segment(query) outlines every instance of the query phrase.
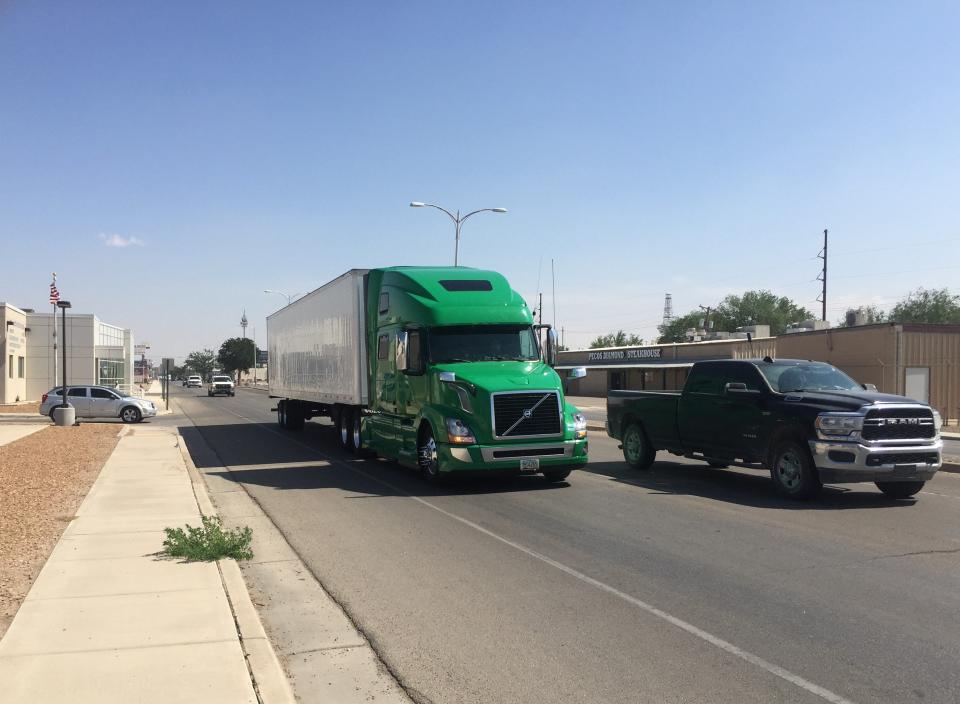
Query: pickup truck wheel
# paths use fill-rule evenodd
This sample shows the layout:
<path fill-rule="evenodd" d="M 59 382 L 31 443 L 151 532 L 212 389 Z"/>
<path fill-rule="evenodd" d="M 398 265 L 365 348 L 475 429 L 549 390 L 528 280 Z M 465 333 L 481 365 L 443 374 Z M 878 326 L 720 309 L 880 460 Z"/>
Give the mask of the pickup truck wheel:
<path fill-rule="evenodd" d="M 555 483 L 563 481 L 567 479 L 571 473 L 571 470 L 555 470 L 551 471 L 544 471 L 543 476 L 544 480 L 549 483 Z"/>
<path fill-rule="evenodd" d="M 651 467 L 655 459 L 655 451 L 651 446 L 645 432 L 639 424 L 631 423 L 625 428 L 622 439 L 622 447 L 625 462 L 632 468 L 646 470 Z"/>
<path fill-rule="evenodd" d="M 779 493 L 790 498 L 803 500 L 812 498 L 818 494 L 822 487 L 819 475 L 814 465 L 808 449 L 796 441 L 790 440 L 781 443 L 775 450 L 771 469 L 771 476 L 775 486 Z"/>
<path fill-rule="evenodd" d="M 894 499 L 905 499 L 910 498 L 921 491 L 925 485 L 926 481 L 907 481 L 903 482 L 876 482 L 876 486 L 887 496 Z"/>
<path fill-rule="evenodd" d="M 418 444 L 418 461 L 423 478 L 430 484 L 436 484 L 441 482 L 442 476 L 439 467 L 439 463 L 437 445 L 431 430 L 427 429 L 421 433 L 420 440 Z"/>

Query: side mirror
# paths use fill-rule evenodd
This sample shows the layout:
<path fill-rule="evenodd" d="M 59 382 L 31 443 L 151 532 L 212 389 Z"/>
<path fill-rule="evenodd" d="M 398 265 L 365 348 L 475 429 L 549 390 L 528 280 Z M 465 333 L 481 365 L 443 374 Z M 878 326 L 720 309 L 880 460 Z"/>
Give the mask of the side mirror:
<path fill-rule="evenodd" d="M 558 341 L 556 331 L 551 327 L 547 329 L 544 353 L 545 358 L 544 360 L 547 365 L 554 368 L 556 364 Z"/>
<path fill-rule="evenodd" d="M 729 395 L 752 396 L 759 396 L 761 392 L 758 390 L 752 389 L 748 389 L 746 383 L 740 382 L 729 382 L 724 386 L 725 393 Z"/>
<path fill-rule="evenodd" d="M 397 341 L 395 358 L 396 362 L 396 368 L 398 372 L 403 372 L 407 370 L 408 366 L 407 353 L 408 333 L 405 331 L 399 331 L 397 334 Z"/>
<path fill-rule="evenodd" d="M 865 383 L 861 385 L 863 389 L 867 391 L 876 392 L 877 388 L 875 384 L 869 383 Z"/>
<path fill-rule="evenodd" d="M 570 369 L 567 377 L 568 380 L 574 380 L 582 378 L 586 376 L 587 372 L 586 367 L 575 367 Z"/>

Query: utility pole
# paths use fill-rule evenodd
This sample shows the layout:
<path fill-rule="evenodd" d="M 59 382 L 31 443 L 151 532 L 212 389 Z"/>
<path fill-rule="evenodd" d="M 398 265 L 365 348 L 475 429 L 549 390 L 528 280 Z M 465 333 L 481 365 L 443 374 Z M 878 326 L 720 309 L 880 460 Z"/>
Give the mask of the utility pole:
<path fill-rule="evenodd" d="M 709 306 L 705 307 L 701 305 L 698 307 L 703 311 L 705 311 L 704 327 L 704 331 L 707 332 L 710 328 L 710 315 L 713 309 Z"/>
<path fill-rule="evenodd" d="M 817 300 L 822 301 L 822 321 L 826 321 L 827 317 L 827 279 L 828 247 L 828 231 L 826 228 L 823 232 L 824 235 L 823 248 L 818 257 L 823 260 L 823 265 L 821 273 L 816 280 L 822 281 L 822 291 Z"/>
<path fill-rule="evenodd" d="M 538 317 L 538 324 L 542 324 L 543 293 L 541 291 L 539 294 Z"/>

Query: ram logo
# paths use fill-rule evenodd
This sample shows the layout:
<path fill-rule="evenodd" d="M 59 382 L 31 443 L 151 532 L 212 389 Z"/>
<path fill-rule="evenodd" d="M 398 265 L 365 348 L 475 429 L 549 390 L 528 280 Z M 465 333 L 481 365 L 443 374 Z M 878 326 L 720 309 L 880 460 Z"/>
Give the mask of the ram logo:
<path fill-rule="evenodd" d="M 919 418 L 886 418 L 881 420 L 883 420 L 883 424 L 888 425 L 920 425 L 923 419 Z"/>

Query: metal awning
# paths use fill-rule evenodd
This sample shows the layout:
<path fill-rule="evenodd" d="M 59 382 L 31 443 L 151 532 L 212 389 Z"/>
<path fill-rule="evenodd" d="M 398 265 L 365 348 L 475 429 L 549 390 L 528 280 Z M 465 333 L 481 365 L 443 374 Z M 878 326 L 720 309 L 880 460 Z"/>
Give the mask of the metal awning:
<path fill-rule="evenodd" d="M 566 370 L 583 367 L 589 370 L 612 369 L 669 369 L 688 368 L 693 366 L 694 362 L 670 362 L 666 363 L 646 362 L 639 361 L 634 363 L 614 364 L 571 364 L 557 365 L 555 368 L 559 370 Z"/>

